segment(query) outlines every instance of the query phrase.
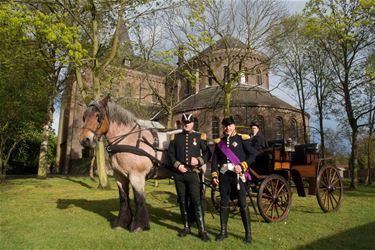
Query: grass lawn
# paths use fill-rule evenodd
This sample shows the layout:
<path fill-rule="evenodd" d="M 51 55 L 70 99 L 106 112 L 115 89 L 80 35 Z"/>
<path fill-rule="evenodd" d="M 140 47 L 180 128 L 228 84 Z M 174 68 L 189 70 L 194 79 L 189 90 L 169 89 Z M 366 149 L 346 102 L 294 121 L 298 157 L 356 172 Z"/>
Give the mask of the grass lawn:
<path fill-rule="evenodd" d="M 214 239 L 220 228 L 218 214 L 206 213 L 205 220 L 211 242 L 205 243 L 197 239 L 197 230 L 194 226 L 191 234 L 184 238 L 178 238 L 177 233 L 181 226 L 174 185 L 167 180 L 159 181 L 159 187 L 154 187 L 154 180 L 147 181 L 146 196 L 152 228 L 148 231 L 139 233 L 131 233 L 125 230 L 111 230 L 111 221 L 116 217 L 119 207 L 117 186 L 111 179 L 112 191 L 96 189 L 97 184 L 86 177 L 65 177 L 61 176 L 40 180 L 32 178 L 11 179 L 5 184 L 0 185 L 0 249 L 239 249 L 243 248 L 260 249 L 375 249 L 375 186 L 360 186 L 355 192 L 345 189 L 343 205 L 337 213 L 324 214 L 320 209 L 315 196 L 299 197 L 293 192 L 292 207 L 288 218 L 285 222 L 270 224 L 258 220 L 250 207 L 253 242 L 250 246 L 243 243 L 244 231 L 239 213 L 231 214 L 228 225 L 229 237 L 222 242 L 215 242 Z"/>

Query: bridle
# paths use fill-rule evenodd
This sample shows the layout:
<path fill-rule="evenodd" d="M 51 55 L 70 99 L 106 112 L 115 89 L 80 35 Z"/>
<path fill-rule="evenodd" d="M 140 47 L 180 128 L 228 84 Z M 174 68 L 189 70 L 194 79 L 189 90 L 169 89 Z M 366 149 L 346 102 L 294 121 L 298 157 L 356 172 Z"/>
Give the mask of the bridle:
<path fill-rule="evenodd" d="M 98 121 L 99 123 L 95 131 L 93 129 L 86 127 L 82 127 L 82 129 L 84 129 L 88 130 L 94 134 L 94 137 L 98 138 L 99 140 L 100 136 L 98 136 L 98 132 L 101 128 L 103 124 L 104 119 L 104 113 L 108 116 L 108 111 L 97 101 L 93 101 L 89 103 L 88 108 L 93 107 L 95 107 L 98 111 Z"/>

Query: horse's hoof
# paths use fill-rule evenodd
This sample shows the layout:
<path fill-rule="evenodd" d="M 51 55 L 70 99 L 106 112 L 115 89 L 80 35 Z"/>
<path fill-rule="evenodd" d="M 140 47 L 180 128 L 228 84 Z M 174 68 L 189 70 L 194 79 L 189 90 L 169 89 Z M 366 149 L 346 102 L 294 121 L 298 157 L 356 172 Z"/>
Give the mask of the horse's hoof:
<path fill-rule="evenodd" d="M 120 226 L 116 226 L 116 227 L 111 228 L 114 230 L 124 230 L 125 228 Z"/>
<path fill-rule="evenodd" d="M 136 233 L 141 232 L 144 230 L 140 227 L 138 227 L 136 228 L 131 230 L 131 232 Z"/>

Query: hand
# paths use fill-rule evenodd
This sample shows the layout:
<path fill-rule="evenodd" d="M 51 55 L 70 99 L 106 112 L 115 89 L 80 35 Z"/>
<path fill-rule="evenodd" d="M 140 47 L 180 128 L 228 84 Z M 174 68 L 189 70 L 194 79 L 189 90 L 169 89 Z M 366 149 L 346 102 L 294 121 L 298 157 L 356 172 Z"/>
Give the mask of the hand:
<path fill-rule="evenodd" d="M 234 167 L 234 171 L 237 175 L 238 174 L 242 173 L 242 167 L 239 165 L 235 165 Z"/>
<path fill-rule="evenodd" d="M 196 157 L 192 157 L 191 160 L 191 165 L 194 166 L 200 165 L 199 164 L 199 162 L 197 158 Z"/>
<path fill-rule="evenodd" d="M 182 173 L 186 173 L 187 171 L 186 167 L 184 166 L 186 165 L 180 164 L 177 169 L 178 171 Z"/>
<path fill-rule="evenodd" d="M 218 186 L 219 182 L 218 178 L 212 178 L 211 183 L 213 186 L 214 187 Z"/>

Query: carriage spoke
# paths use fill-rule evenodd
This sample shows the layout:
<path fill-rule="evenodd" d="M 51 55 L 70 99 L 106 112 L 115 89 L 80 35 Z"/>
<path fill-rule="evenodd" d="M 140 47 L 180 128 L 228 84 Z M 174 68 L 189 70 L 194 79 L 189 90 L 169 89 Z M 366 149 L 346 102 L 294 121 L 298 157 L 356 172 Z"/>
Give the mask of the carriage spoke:
<path fill-rule="evenodd" d="M 329 199 L 331 203 L 331 209 L 334 209 L 335 207 L 334 203 L 332 199 L 333 196 L 331 195 L 330 194 Z"/>
<path fill-rule="evenodd" d="M 274 204 L 272 204 L 271 217 L 273 220 L 274 218 L 274 208 L 275 210 Z"/>
<path fill-rule="evenodd" d="M 335 196 L 334 193 L 331 193 L 331 196 L 335 202 L 335 204 L 338 204 L 338 201 Z"/>
<path fill-rule="evenodd" d="M 266 210 L 266 214 L 267 214 L 269 210 L 272 206 L 272 202 L 268 203 L 270 204 Z M 266 205 L 266 204 L 265 203 L 265 205 Z"/>
<path fill-rule="evenodd" d="M 326 207 L 327 199 L 327 192 L 325 192 L 323 193 L 324 199 L 324 201 L 323 202 L 325 207 Z"/>
<path fill-rule="evenodd" d="M 330 174 L 331 172 L 331 170 L 333 171 L 333 174 L 331 178 L 330 179 L 330 183 L 332 186 L 332 183 L 334 180 L 336 176 L 336 171 L 334 170 L 335 169 L 330 169 Z"/>
<path fill-rule="evenodd" d="M 277 195 L 279 195 L 281 191 L 283 191 L 285 184 L 283 184 L 279 190 L 278 189 Z"/>
<path fill-rule="evenodd" d="M 280 217 L 278 207 L 276 203 L 275 205 L 275 209 L 277 216 L 278 219 Z"/>

